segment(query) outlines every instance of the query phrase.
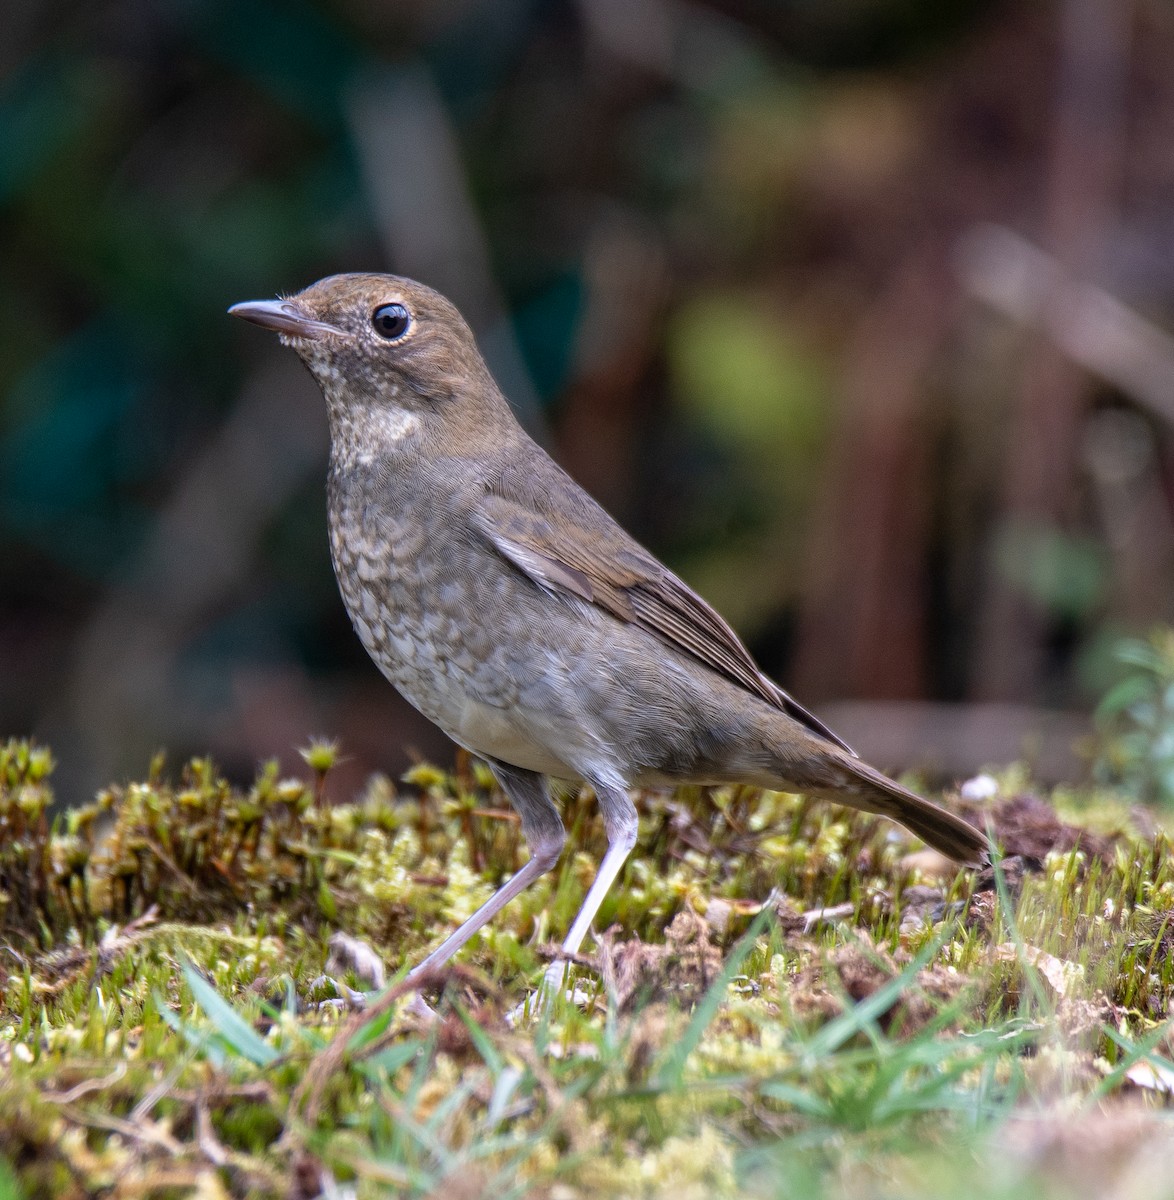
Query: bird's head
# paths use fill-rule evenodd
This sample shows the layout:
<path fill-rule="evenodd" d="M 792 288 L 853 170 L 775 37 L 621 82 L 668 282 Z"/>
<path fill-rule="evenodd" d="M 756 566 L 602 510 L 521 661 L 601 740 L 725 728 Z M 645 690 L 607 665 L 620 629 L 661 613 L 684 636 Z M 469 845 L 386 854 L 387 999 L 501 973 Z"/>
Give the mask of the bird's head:
<path fill-rule="evenodd" d="M 503 434 L 514 427 L 512 414 L 488 371 L 470 329 L 454 305 L 436 291 L 410 279 L 386 274 L 342 274 L 322 279 L 296 294 L 279 300 L 242 302 L 231 307 L 229 313 L 278 332 L 282 342 L 295 350 L 315 376 L 328 402 L 334 438 L 367 440 L 374 455 L 392 449 L 394 443 L 434 437 L 447 443 L 478 437 L 495 427 Z"/>

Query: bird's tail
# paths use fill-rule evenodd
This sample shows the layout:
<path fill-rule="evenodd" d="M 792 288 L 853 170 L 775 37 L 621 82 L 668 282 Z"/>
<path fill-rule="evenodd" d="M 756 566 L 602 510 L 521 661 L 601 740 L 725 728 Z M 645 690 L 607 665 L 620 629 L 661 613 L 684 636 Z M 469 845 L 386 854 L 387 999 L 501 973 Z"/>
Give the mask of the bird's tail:
<path fill-rule="evenodd" d="M 984 833 L 950 811 L 914 793 L 858 759 L 838 752 L 835 757 L 837 778 L 831 786 L 807 788 L 809 792 L 839 803 L 888 817 L 903 825 L 930 846 L 959 862 L 979 864 L 989 860 L 989 843 Z"/>

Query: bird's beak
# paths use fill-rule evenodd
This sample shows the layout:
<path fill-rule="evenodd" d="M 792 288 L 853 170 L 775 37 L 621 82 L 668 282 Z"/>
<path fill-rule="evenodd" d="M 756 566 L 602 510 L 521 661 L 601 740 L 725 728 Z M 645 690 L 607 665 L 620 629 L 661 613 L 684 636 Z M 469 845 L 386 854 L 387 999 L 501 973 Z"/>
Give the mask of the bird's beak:
<path fill-rule="evenodd" d="M 228 309 L 228 313 L 284 335 L 316 341 L 327 335 L 337 335 L 340 331 L 332 325 L 312 319 L 295 302 L 288 300 L 270 300 L 266 301 L 252 301 L 237 303 Z"/>

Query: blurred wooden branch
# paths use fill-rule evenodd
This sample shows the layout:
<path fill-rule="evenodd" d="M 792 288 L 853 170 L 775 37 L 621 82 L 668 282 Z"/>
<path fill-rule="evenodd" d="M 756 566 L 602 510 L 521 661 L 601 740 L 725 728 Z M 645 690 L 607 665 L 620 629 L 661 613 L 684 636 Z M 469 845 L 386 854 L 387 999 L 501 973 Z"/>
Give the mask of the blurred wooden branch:
<path fill-rule="evenodd" d="M 940 253 L 928 243 L 911 253 L 870 307 L 849 342 L 838 426 L 813 522 L 794 678 L 796 692 L 808 696 L 863 695 L 904 700 L 925 694 L 927 680 L 923 565 L 929 524 L 928 445 L 923 381 L 949 327 L 951 307 Z"/>
<path fill-rule="evenodd" d="M 1114 219 L 1125 144 L 1124 101 L 1133 17 L 1132 0 L 1063 0 L 1059 10 L 1060 39 L 1054 114 L 1045 198 L 1044 235 L 1064 273 L 1074 278 L 1087 275 L 1098 257 Z M 992 550 L 1006 537 L 1022 530 L 1065 530 L 1072 522 L 1078 490 L 1073 487 L 1082 420 L 1088 403 L 1087 379 L 1051 340 L 1044 339 L 1032 348 L 1023 370 L 1021 391 L 1008 430 L 1000 519 L 993 532 Z M 1043 682 L 1049 616 L 1000 571 L 992 554 L 979 628 L 972 694 L 986 700 L 1023 700 L 1033 695 Z"/>
<path fill-rule="evenodd" d="M 517 413 L 533 435 L 543 437 L 545 430 L 538 397 L 511 326 L 507 305 L 494 276 L 487 240 L 468 188 L 456 132 L 437 87 L 424 67 L 389 69 L 364 78 L 352 91 L 347 113 L 366 184 L 366 193 L 391 269 L 435 287 L 455 303 L 477 334 L 489 365 Z"/>
<path fill-rule="evenodd" d="M 959 242 L 956 258 L 959 277 L 967 292 L 1005 315 L 1046 333 L 1071 361 L 1119 390 L 1153 415 L 1174 426 L 1174 337 L 1102 288 L 1090 282 L 1071 277 L 1056 258 L 1004 226 L 985 224 L 973 227 Z"/>

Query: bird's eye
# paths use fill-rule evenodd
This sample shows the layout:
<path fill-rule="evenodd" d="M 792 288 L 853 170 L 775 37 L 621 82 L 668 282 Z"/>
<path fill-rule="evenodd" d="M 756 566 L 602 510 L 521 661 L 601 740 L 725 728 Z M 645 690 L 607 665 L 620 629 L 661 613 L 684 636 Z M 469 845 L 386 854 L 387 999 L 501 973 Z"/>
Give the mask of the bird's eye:
<path fill-rule="evenodd" d="M 372 324 L 377 334 L 386 340 L 394 340 L 403 336 L 407 331 L 411 322 L 411 317 L 406 307 L 398 303 L 390 303 L 378 307 L 371 316 Z"/>

